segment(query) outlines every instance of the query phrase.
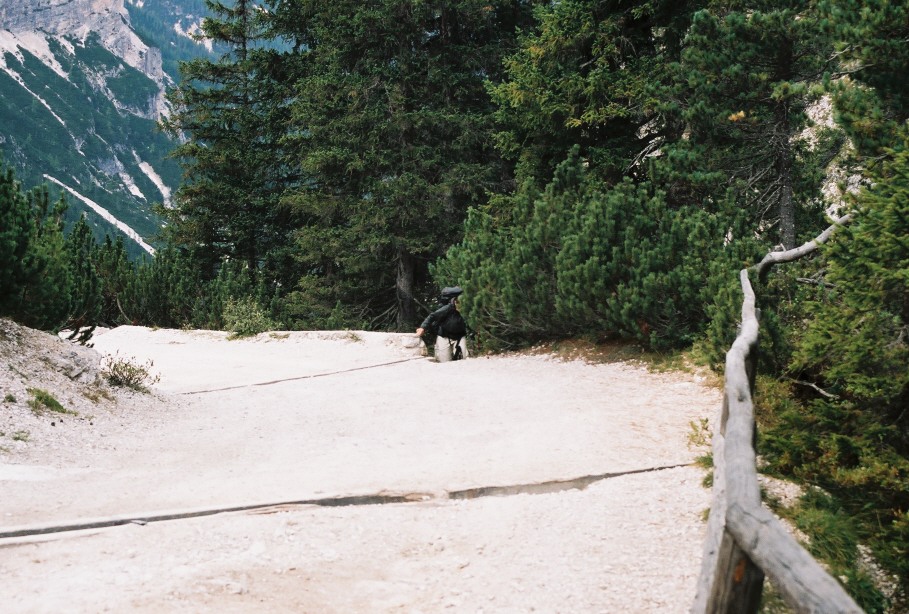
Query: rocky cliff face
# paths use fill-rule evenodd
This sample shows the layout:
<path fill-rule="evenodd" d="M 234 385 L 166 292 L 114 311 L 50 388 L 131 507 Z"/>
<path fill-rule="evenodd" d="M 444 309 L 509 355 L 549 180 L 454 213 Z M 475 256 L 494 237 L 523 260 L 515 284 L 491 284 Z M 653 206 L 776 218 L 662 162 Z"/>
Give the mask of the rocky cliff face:
<path fill-rule="evenodd" d="M 167 110 L 163 94 L 178 76 L 179 62 L 199 57 L 210 57 L 204 46 L 185 36 L 206 15 L 204 0 L 0 0 L 0 166 L 11 166 L 24 187 L 48 185 L 53 200 L 61 193 L 69 202 L 68 220 L 83 214 L 101 238 L 106 234 L 123 237 L 130 253 L 137 256 L 149 251 L 161 229 L 161 221 L 154 209 L 154 203 L 167 204 L 180 179 L 180 166 L 167 156 L 176 144 L 159 130 L 156 123 Z"/>
<path fill-rule="evenodd" d="M 153 203 L 166 203 L 179 180 L 179 167 L 166 157 L 175 144 L 158 130 L 156 123 L 167 111 L 164 94 L 173 79 L 163 68 L 162 51 L 146 42 L 159 40 L 144 29 L 141 38 L 130 18 L 145 19 L 143 5 L 120 0 L 0 0 L 0 160 L 13 168 L 25 188 L 48 184 L 53 198 L 64 193 L 69 204 L 69 220 L 83 214 L 99 235 L 123 236 L 132 254 L 153 251 L 148 242 L 160 232 L 161 220 L 153 211 Z M 162 22 L 155 31 L 168 33 L 167 22 Z M 166 39 L 158 45 L 171 45 Z"/>
<path fill-rule="evenodd" d="M 143 73 L 161 87 L 161 93 L 151 104 L 147 116 L 156 119 L 164 112 L 163 88 L 167 85 L 167 78 L 163 70 L 160 50 L 146 45 L 130 27 L 130 18 L 122 0 L 13 0 L 0 4 L 0 29 L 8 31 L 14 35 L 40 33 L 54 37 L 64 37 L 83 44 L 90 35 L 97 36 L 102 46 L 129 66 Z"/>

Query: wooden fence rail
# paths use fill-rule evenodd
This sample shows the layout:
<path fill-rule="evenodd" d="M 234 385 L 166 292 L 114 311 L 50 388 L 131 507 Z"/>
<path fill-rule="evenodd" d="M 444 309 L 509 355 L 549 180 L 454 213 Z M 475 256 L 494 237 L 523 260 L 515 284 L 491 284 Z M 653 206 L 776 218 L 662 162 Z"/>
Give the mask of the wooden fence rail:
<path fill-rule="evenodd" d="M 756 435 L 752 397 L 755 379 L 758 347 L 759 317 L 749 273 L 754 272 L 763 278 L 773 265 L 798 259 L 815 250 L 831 236 L 835 228 L 849 220 L 844 215 L 814 240 L 792 250 L 768 253 L 759 264 L 739 272 L 743 295 L 741 331 L 726 356 L 724 397 L 721 416 L 713 440 L 714 485 L 701 572 L 692 613 L 750 614 L 758 611 L 765 574 L 795 611 L 827 614 L 863 612 L 836 580 L 829 575 L 813 557 L 792 538 L 777 518 L 762 506 L 757 476 L 755 443 Z"/>

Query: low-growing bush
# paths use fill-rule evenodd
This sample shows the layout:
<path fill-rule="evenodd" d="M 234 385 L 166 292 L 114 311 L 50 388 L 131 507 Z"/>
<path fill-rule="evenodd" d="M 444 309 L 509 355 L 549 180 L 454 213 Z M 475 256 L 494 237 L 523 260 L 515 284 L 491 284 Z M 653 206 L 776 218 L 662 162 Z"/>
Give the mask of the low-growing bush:
<path fill-rule="evenodd" d="M 150 386 L 160 381 L 160 375 L 152 374 L 153 361 L 149 360 L 142 364 L 138 363 L 135 358 L 122 358 L 117 354 L 105 357 L 102 361 L 102 373 L 109 383 L 114 386 L 128 388 L 145 393 Z"/>
<path fill-rule="evenodd" d="M 252 336 L 275 328 L 274 324 L 254 298 L 250 297 L 245 297 L 238 300 L 230 298 L 224 308 L 223 314 L 225 329 L 232 333 L 232 338 L 238 338 Z"/>
<path fill-rule="evenodd" d="M 29 401 L 29 405 L 34 413 L 41 413 L 45 410 L 49 410 L 56 413 L 67 414 L 75 414 L 76 412 L 67 409 L 50 393 L 42 389 L 34 388 L 28 388 L 27 391 L 32 395 L 32 399 Z"/>

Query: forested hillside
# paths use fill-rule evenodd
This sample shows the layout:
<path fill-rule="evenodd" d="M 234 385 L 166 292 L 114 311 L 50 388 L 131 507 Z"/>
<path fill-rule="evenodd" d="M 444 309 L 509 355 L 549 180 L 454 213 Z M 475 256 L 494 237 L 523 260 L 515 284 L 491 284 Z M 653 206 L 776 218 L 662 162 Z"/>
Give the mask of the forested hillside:
<path fill-rule="evenodd" d="M 174 28 L 177 23 L 189 30 L 203 19 L 204 2 L 128 3 L 118 0 L 64 2 L 25 0 L 0 6 L 0 154 L 28 185 L 48 184 L 53 198 L 65 193 L 70 204 L 66 217 L 70 224 L 83 212 L 98 238 L 107 233 L 124 236 L 127 249 L 133 255 L 144 254 L 156 240 L 163 220 L 151 210 L 155 203 L 168 202 L 180 179 L 178 165 L 167 157 L 176 143 L 159 130 L 157 122 L 166 111 L 164 92 L 179 77 L 178 60 L 209 54 L 209 49 Z"/>
<path fill-rule="evenodd" d="M 654 351 L 690 349 L 717 368 L 736 331 L 741 300 L 737 272 L 773 249 L 790 249 L 818 235 L 835 215 L 854 214 L 813 257 L 774 271 L 759 287 L 763 337 L 758 396 L 766 470 L 815 484 L 797 521 L 812 537 L 812 546 L 869 612 L 901 607 L 898 596 L 875 588 L 859 562 L 860 542 L 904 585 L 909 575 L 909 348 L 909 85 L 909 8 L 897 2 L 838 0 L 742 2 L 683 1 L 371 0 L 366 1 L 238 0 L 207 4 L 213 15 L 200 30 L 219 53 L 187 62 L 168 98 L 172 113 L 162 120 L 184 172 L 171 207 L 164 209 L 163 249 L 147 263 L 126 261 L 116 243 L 65 242 L 82 254 L 69 265 L 78 300 L 93 307 L 84 315 L 62 309 L 54 325 L 131 322 L 163 326 L 312 329 L 349 328 L 413 330 L 443 285 L 463 286 L 462 308 L 479 348 L 506 348 L 570 336 L 631 341 Z M 7 311 L 21 309 L 43 260 L 12 257 L 46 244 L 36 202 L 10 179 L 7 184 L 19 218 L 7 225 L 0 257 L 18 299 L 6 301 Z"/>

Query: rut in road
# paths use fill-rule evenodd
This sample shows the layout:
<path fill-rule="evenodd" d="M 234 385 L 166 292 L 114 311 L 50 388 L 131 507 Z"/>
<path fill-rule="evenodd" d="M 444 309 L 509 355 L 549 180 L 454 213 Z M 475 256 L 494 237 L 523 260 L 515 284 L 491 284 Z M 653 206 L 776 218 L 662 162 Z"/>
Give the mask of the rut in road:
<path fill-rule="evenodd" d="M 581 490 L 598 481 L 621 476 L 673 469 L 693 465 L 686 463 L 580 477 L 566 480 L 554 480 L 536 483 L 501 486 L 480 487 L 440 493 L 408 493 L 400 494 L 380 493 L 372 495 L 358 495 L 242 505 L 143 515 L 134 514 L 87 521 L 19 528 L 0 532 L 0 540 L 21 538 L 134 524 L 144 525 L 149 523 L 201 517 L 225 513 L 249 511 L 264 513 L 269 513 L 294 507 L 305 506 L 337 507 L 453 500 L 465 500 L 496 496 L 511 496 L 523 494 L 547 494 L 570 490 Z"/>

